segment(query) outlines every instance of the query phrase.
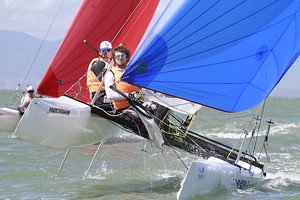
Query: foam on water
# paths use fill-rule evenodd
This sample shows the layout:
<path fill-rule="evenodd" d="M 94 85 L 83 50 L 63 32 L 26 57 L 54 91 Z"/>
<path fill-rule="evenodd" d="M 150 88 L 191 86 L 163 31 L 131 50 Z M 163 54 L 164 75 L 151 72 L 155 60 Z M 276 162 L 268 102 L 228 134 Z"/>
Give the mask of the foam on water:
<path fill-rule="evenodd" d="M 293 184 L 296 184 L 300 186 L 300 174 L 291 172 L 288 173 L 283 171 L 279 171 L 276 173 L 271 173 L 267 174 L 267 178 L 270 179 L 268 186 L 272 186 L 276 187 L 280 186 L 281 188 L 282 186 L 286 187 Z"/>
<path fill-rule="evenodd" d="M 300 123 L 291 123 L 285 124 L 281 123 L 277 123 L 273 126 L 272 126 L 270 134 L 273 135 L 277 135 L 279 134 L 286 135 L 295 133 L 295 131 L 299 131 L 300 127 Z"/>

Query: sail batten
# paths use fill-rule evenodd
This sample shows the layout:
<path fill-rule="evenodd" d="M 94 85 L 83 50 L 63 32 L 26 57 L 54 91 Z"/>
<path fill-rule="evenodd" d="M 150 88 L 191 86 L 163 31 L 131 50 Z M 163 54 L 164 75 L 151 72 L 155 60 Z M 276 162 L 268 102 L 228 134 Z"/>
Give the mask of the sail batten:
<path fill-rule="evenodd" d="M 300 50 L 300 38 L 297 33 L 300 23 L 297 19 L 299 12 L 300 2 L 295 0 L 281 1 L 269 0 L 257 2 L 249 1 L 171 1 L 168 8 L 143 40 L 129 64 L 128 68 L 122 78 L 124 81 L 166 94 L 228 112 L 236 112 L 248 109 L 257 105 L 266 98 L 298 57 Z"/>

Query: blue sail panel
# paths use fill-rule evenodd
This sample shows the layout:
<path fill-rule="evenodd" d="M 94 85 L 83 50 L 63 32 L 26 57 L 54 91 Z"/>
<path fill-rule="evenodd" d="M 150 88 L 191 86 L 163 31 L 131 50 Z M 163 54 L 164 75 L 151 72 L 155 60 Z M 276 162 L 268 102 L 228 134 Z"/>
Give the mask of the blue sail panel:
<path fill-rule="evenodd" d="M 127 82 L 204 105 L 228 112 L 235 112 L 245 110 L 255 106 L 265 99 L 298 57 L 300 49 L 300 36 L 297 32 L 300 24 L 299 15 L 300 1 L 286 0 L 278 1 L 274 0 L 254 1 L 221 0 L 199 1 L 194 0 L 186 1 L 175 0 L 170 2 L 165 11 L 152 28 L 147 34 L 132 58 L 122 79 Z"/>

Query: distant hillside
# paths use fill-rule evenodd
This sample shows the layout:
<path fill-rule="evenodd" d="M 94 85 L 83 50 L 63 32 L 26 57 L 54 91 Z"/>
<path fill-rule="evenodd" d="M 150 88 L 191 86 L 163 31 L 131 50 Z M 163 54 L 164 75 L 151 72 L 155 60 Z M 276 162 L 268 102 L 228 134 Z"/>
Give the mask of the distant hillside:
<path fill-rule="evenodd" d="M 2 30 L 0 30 L 0 67 L 1 71 L 0 76 L 0 89 L 15 89 L 18 83 L 22 81 L 24 77 L 26 72 L 32 64 L 31 70 L 29 72 L 24 85 L 31 84 L 35 87 L 37 86 L 46 70 L 56 51 L 60 42 L 61 41 L 45 41 L 41 47 L 42 40 L 33 37 L 25 33 Z"/>

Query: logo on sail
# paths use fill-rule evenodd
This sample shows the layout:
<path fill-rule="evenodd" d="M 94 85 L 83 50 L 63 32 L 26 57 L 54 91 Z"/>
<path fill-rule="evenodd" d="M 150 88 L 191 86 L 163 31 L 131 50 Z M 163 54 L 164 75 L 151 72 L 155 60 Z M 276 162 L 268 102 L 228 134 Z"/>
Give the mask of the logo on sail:
<path fill-rule="evenodd" d="M 141 74 L 145 73 L 148 69 L 147 68 L 146 62 L 143 60 L 141 60 L 138 64 L 136 68 L 135 67 L 136 74 Z"/>

